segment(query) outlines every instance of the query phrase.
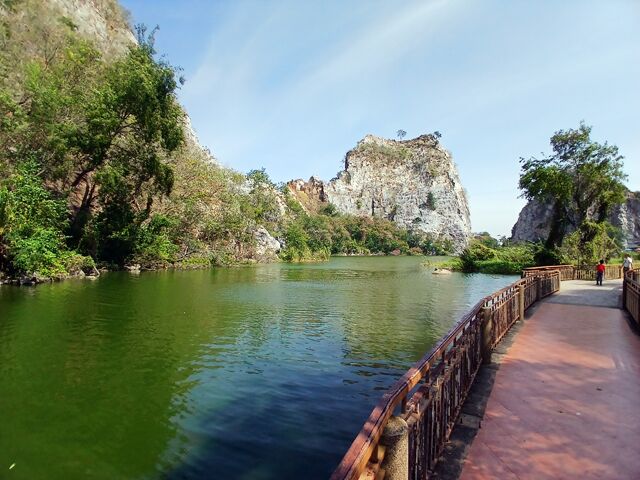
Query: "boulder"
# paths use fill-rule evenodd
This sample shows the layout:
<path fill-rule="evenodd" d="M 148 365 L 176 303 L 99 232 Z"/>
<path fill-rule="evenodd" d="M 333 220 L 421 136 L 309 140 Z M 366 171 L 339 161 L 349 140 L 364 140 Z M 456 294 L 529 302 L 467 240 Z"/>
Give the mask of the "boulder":
<path fill-rule="evenodd" d="M 280 251 L 282 247 L 279 241 L 272 236 L 263 226 L 258 226 L 254 232 L 255 246 L 255 254 L 254 256 L 257 261 L 262 262 L 274 261 L 278 259 L 277 255 Z"/>

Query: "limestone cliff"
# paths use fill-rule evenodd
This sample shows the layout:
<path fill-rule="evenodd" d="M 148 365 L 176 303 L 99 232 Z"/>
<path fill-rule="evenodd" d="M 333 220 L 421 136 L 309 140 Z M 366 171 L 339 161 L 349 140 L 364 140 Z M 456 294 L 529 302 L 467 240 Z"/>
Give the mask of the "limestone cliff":
<path fill-rule="evenodd" d="M 511 239 L 517 242 L 546 240 L 549 234 L 552 213 L 552 205 L 544 204 L 534 200 L 527 203 L 520 212 L 517 222 L 513 227 Z M 630 248 L 640 245 L 640 192 L 627 191 L 625 203 L 613 209 L 608 222 L 622 230 L 625 243 L 624 248 Z"/>
<path fill-rule="evenodd" d="M 536 200 L 531 200 L 522 209 L 519 214 L 518 219 L 512 228 L 511 236 L 511 240 L 516 242 L 537 241 L 543 241 L 547 239 L 550 231 L 550 225 L 553 212 L 552 205 L 539 202 Z"/>
<path fill-rule="evenodd" d="M 317 210 L 321 205 L 332 204 L 342 213 L 386 218 L 409 230 L 426 234 L 438 239 L 452 241 L 455 251 L 460 251 L 467 244 L 470 233 L 470 219 L 466 195 L 459 178 L 456 166 L 449 152 L 442 148 L 434 135 L 424 135 L 407 141 L 396 141 L 368 135 L 345 155 L 345 169 L 329 182 L 325 183 L 312 177 L 308 183 L 298 179 L 289 183 L 289 187 L 306 209 Z"/>
<path fill-rule="evenodd" d="M 76 27 L 79 34 L 89 39 L 107 56 L 116 56 L 126 52 L 128 45 L 136 41 L 129 26 L 128 13 L 120 7 L 116 1 L 110 0 L 48 0 L 52 10 L 56 9 L 64 16 L 70 19 Z"/>

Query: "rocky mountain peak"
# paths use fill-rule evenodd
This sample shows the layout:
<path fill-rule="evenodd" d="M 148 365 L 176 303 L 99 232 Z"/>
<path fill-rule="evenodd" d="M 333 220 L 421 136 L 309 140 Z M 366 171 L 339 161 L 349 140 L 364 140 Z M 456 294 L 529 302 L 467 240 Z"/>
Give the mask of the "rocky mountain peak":
<path fill-rule="evenodd" d="M 451 241 L 455 250 L 459 251 L 466 246 L 470 233 L 470 220 L 466 195 L 460 181 L 456 166 L 449 152 L 442 147 L 434 134 L 426 134 L 410 140 L 394 140 L 367 134 L 345 157 L 345 169 L 329 182 L 325 183 L 312 177 L 308 182 L 296 180 L 289 183 L 289 188 L 307 210 L 313 211 L 331 202 L 341 213 L 386 218 L 406 229 L 430 235 L 435 239 Z"/>

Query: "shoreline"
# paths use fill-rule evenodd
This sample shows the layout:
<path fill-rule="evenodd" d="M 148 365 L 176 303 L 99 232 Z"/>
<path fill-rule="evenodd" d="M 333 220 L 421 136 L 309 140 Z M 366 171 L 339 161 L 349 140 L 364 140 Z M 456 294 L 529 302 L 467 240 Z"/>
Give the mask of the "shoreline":
<path fill-rule="evenodd" d="M 13 276 L 0 278 L 0 286 L 4 285 L 15 286 L 35 286 L 46 283 L 54 283 L 72 279 L 78 279 L 97 280 L 103 273 L 116 272 L 128 272 L 132 274 L 139 274 L 143 272 L 155 272 L 173 270 L 180 271 L 213 269 L 218 268 L 237 268 L 278 263 L 293 264 L 323 263 L 334 257 L 342 258 L 347 257 L 414 257 L 419 256 L 426 257 L 430 255 L 370 253 L 368 254 L 360 253 L 352 254 L 334 254 L 325 259 L 317 258 L 304 259 L 299 261 L 286 261 L 278 258 L 267 261 L 261 261 L 253 259 L 249 259 L 222 265 L 216 265 L 209 263 L 176 263 L 153 267 L 136 264 L 115 268 L 103 267 L 96 268 L 89 273 L 81 270 L 77 273 L 61 276 L 47 277 L 36 274 Z"/>

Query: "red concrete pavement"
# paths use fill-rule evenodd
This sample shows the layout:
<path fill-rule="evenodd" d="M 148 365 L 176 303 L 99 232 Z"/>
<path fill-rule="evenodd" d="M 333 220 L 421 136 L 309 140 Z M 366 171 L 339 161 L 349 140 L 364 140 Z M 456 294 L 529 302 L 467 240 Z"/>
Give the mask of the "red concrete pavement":
<path fill-rule="evenodd" d="M 573 305 L 544 302 L 525 323 L 500 366 L 482 424 L 465 461 L 461 480 L 492 479 L 640 479 L 640 338 L 632 332 L 621 309 Z"/>

